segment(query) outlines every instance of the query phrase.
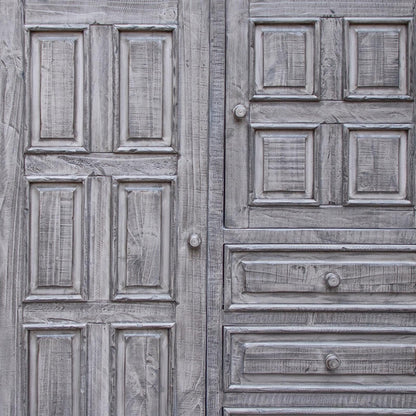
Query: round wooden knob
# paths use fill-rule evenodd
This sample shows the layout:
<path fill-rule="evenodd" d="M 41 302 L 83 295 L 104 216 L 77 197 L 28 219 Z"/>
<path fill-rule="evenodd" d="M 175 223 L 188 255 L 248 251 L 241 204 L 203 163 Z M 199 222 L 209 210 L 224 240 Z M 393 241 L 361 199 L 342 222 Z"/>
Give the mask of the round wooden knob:
<path fill-rule="evenodd" d="M 328 354 L 325 359 L 326 368 L 331 371 L 335 370 L 339 368 L 341 364 L 341 360 L 334 354 L 330 353 L 332 354 Z"/>
<path fill-rule="evenodd" d="M 328 287 L 331 288 L 335 288 L 339 286 L 341 282 L 340 276 L 336 273 L 332 272 L 328 272 L 325 276 L 325 281 Z"/>
<path fill-rule="evenodd" d="M 247 114 L 247 110 L 245 106 L 241 104 L 237 105 L 236 105 L 233 110 L 234 117 L 239 120 L 244 119 Z"/>
<path fill-rule="evenodd" d="M 198 234 L 194 233 L 189 236 L 188 243 L 189 244 L 191 248 L 199 248 L 202 242 L 201 236 Z"/>

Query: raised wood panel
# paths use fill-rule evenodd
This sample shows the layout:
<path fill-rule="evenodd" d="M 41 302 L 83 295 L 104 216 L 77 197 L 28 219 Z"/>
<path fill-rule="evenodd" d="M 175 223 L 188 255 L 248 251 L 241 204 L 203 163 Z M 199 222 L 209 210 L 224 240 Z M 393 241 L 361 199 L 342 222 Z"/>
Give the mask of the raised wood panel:
<path fill-rule="evenodd" d="M 287 416 L 291 415 L 296 416 L 347 416 L 357 415 L 361 416 L 413 416 L 416 409 L 387 408 L 330 408 L 326 407 L 314 408 L 286 408 L 255 407 L 251 408 L 224 408 L 224 416 L 238 416 L 236 415 L 247 416 L 263 415 L 274 416 Z"/>
<path fill-rule="evenodd" d="M 347 182 L 343 184 L 346 189 L 346 204 L 352 204 L 395 205 L 399 204 L 408 205 L 412 203 L 414 188 L 414 181 L 412 156 L 414 151 L 412 130 L 410 125 L 404 126 L 362 126 L 346 125 L 345 130 L 345 143 L 344 150 L 346 161 L 348 167 L 345 175 Z"/>
<path fill-rule="evenodd" d="M 319 62 L 319 21 L 284 20 L 280 21 L 267 21 L 254 21 L 254 59 L 254 74 L 253 99 L 257 100 L 286 99 L 316 99 L 318 90 Z"/>
<path fill-rule="evenodd" d="M 28 291 L 28 300 L 54 299 L 59 300 L 79 299 L 84 296 L 83 277 L 84 270 L 83 263 L 83 247 L 85 243 L 83 239 L 84 221 L 84 186 L 82 179 L 54 178 L 33 178 L 29 178 L 30 184 L 30 279 Z"/>
<path fill-rule="evenodd" d="M 226 391 L 299 391 L 306 390 L 333 392 L 395 392 L 414 391 L 415 367 L 415 334 L 410 330 L 389 328 L 392 332 L 376 330 L 369 328 L 352 329 L 348 328 L 316 328 L 226 327 L 224 342 L 224 381 Z"/>
<path fill-rule="evenodd" d="M 315 135 L 314 126 L 299 125 L 295 126 L 282 126 L 271 129 L 262 129 L 258 126 L 254 127 L 254 163 L 253 172 L 254 192 L 252 205 L 268 205 L 312 203 L 317 203 L 314 199 L 315 171 Z"/>
<path fill-rule="evenodd" d="M 29 92 L 30 100 L 30 151 L 85 151 L 86 145 L 85 129 L 84 125 L 87 121 L 84 104 L 87 83 L 86 70 L 86 54 L 84 47 L 87 31 L 80 28 L 72 30 L 57 27 L 45 29 L 28 27 L 28 59 L 30 70 L 30 86 Z"/>
<path fill-rule="evenodd" d="M 401 307 L 405 304 L 415 304 L 416 250 L 415 246 L 335 245 L 226 245 L 224 270 L 225 278 L 225 305 L 228 310 L 263 310 L 294 306 L 298 309 L 302 306 L 307 309 L 319 308 L 323 305 L 338 307 L 342 304 L 346 308 L 352 309 L 358 305 L 378 305 L 382 308 Z"/>
<path fill-rule="evenodd" d="M 28 414 L 42 416 L 58 415 L 67 416 L 80 416 L 84 413 L 85 363 L 85 338 L 83 327 L 69 327 L 27 326 L 28 352 L 27 358 L 28 386 Z"/>
<path fill-rule="evenodd" d="M 156 178 L 144 180 L 123 178 L 114 181 L 114 191 L 116 198 L 114 205 L 114 233 L 117 237 L 114 262 L 114 298 L 118 300 L 167 300 L 171 299 L 172 286 L 171 281 L 174 271 L 173 256 L 174 248 L 172 231 L 173 207 L 173 178 L 166 180 Z"/>
<path fill-rule="evenodd" d="M 168 26 L 154 27 L 150 28 L 137 26 L 132 30 L 125 27 L 119 27 L 115 34 L 119 36 L 119 138 L 117 146 L 117 151 L 138 151 L 140 147 L 150 152 L 152 148 L 164 148 L 169 151 L 173 145 L 173 105 L 175 86 L 174 77 L 175 73 L 174 64 L 175 60 L 174 43 L 174 27 Z"/>
<path fill-rule="evenodd" d="M 346 26 L 347 38 L 346 42 L 347 62 L 346 70 L 347 88 L 346 99 L 410 99 L 410 66 L 411 60 L 409 54 L 411 42 L 411 27 L 409 19 L 398 19 L 382 20 L 346 20 Z"/>
<path fill-rule="evenodd" d="M 114 326 L 115 349 L 113 363 L 116 383 L 113 395 L 112 415 L 116 416 L 145 415 L 154 415 L 167 416 L 172 414 L 171 389 L 171 346 L 171 333 L 172 325 L 167 324 L 140 326 L 118 324 Z"/>

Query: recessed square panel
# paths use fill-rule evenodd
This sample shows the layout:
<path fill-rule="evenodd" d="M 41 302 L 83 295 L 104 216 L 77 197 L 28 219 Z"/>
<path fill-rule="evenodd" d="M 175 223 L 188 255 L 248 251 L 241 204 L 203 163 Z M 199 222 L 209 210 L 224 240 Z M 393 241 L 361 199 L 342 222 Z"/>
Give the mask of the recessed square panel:
<path fill-rule="evenodd" d="M 408 21 L 393 22 L 368 22 L 364 23 L 354 22 L 349 22 L 347 44 L 348 59 L 347 78 L 348 87 L 347 98 L 365 99 L 378 98 L 382 99 L 397 98 L 409 98 L 409 59 L 408 55 L 409 47 L 409 36 Z"/>
<path fill-rule="evenodd" d="M 316 98 L 316 78 L 319 52 L 318 54 L 316 22 L 308 23 L 293 23 L 285 21 L 281 22 L 262 24 L 256 23 L 254 33 L 255 40 L 254 63 L 254 99 L 260 99 L 264 99 L 303 98 Z"/>
<path fill-rule="evenodd" d="M 271 204 L 313 202 L 314 172 L 314 130 L 296 129 L 286 129 L 282 126 L 282 129 L 260 130 L 255 131 L 254 140 L 254 161 L 253 165 L 254 185 L 254 196 L 253 205 Z"/>
<path fill-rule="evenodd" d="M 353 129 L 347 131 L 348 153 L 348 203 L 366 203 L 383 204 L 387 203 L 400 204 L 410 204 L 409 195 L 409 184 L 410 186 L 408 159 L 409 147 L 409 131 L 398 129 L 368 129 L 364 130 L 357 128 L 357 130 Z"/>

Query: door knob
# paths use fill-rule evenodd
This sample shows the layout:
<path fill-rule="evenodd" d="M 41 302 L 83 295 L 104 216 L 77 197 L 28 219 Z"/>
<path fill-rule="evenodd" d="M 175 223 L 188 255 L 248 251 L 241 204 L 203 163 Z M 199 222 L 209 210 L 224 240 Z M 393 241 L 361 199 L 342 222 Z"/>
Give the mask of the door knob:
<path fill-rule="evenodd" d="M 341 282 L 340 276 L 336 273 L 332 272 L 329 272 L 325 274 L 325 281 L 328 287 L 331 288 L 335 288 L 339 286 Z"/>
<path fill-rule="evenodd" d="M 326 368 L 331 371 L 338 369 L 341 364 L 341 360 L 338 358 L 336 354 L 331 353 L 326 356 L 325 361 Z"/>
<path fill-rule="evenodd" d="M 240 120 L 244 118 L 247 114 L 247 110 L 245 106 L 241 104 L 239 104 L 234 107 L 233 112 L 235 119 Z"/>
<path fill-rule="evenodd" d="M 191 248 L 199 248 L 202 242 L 201 236 L 198 234 L 194 233 L 189 236 L 188 243 Z"/>

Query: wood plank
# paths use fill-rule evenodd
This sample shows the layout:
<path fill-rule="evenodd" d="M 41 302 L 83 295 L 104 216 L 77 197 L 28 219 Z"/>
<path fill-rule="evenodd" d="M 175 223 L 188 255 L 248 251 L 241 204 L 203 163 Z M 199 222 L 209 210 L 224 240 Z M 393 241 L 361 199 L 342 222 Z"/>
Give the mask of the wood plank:
<path fill-rule="evenodd" d="M 71 155 L 27 155 L 25 159 L 25 164 L 26 174 L 30 176 L 47 175 L 56 175 L 58 171 L 60 175 L 82 175 L 105 176 L 119 176 L 128 174 L 132 176 L 170 176 L 176 174 L 177 168 L 176 155 L 119 155 L 100 153 L 90 153 L 92 154 L 79 156 Z"/>
<path fill-rule="evenodd" d="M 388 0 L 378 0 L 376 6 L 373 0 L 319 0 L 312 3 L 307 0 L 296 1 L 296 16 L 330 17 L 357 16 L 363 17 L 366 16 L 392 16 L 413 16 L 413 2 L 406 0 L 399 0 L 393 4 Z M 293 17 L 294 11 L 292 0 L 251 0 L 250 5 L 250 15 L 253 17 L 269 17 L 273 15 Z"/>
<path fill-rule="evenodd" d="M 180 142 L 181 156 L 178 162 L 178 205 L 177 217 L 179 226 L 178 235 L 178 261 L 176 293 L 177 306 L 176 349 L 176 384 L 177 392 L 176 415 L 181 416 L 189 415 L 202 416 L 205 412 L 205 406 L 206 296 L 206 231 L 207 223 L 206 212 L 208 191 L 207 187 L 208 129 L 209 43 L 209 3 L 204 0 L 180 0 L 179 53 L 178 118 L 181 122 L 179 126 L 178 135 Z M 196 233 L 201 235 L 202 242 L 199 248 L 193 249 L 187 243 L 190 233 Z"/>
<path fill-rule="evenodd" d="M 255 228 L 265 228 L 276 227 L 285 228 L 289 225 L 294 228 L 329 228 L 413 228 L 415 225 L 414 213 L 412 208 L 394 208 L 350 207 L 328 206 L 323 208 L 305 207 L 283 207 L 273 208 L 263 207 L 250 209 L 249 218 L 250 227 Z"/>
<path fill-rule="evenodd" d="M 91 81 L 91 96 L 90 100 L 91 106 L 91 152 L 111 152 L 113 139 L 113 67 L 113 45 L 112 26 L 108 25 L 90 25 L 90 37 L 91 69 L 90 73 Z"/>
<path fill-rule="evenodd" d="M 107 0 L 97 2 L 93 0 L 83 0 L 79 1 L 75 4 L 70 0 L 59 1 L 41 0 L 30 0 L 25 3 L 25 24 L 32 24 L 38 23 L 49 24 L 85 23 L 106 24 L 112 24 L 116 23 L 121 24 L 129 23 L 136 24 L 151 24 L 172 23 L 176 22 L 178 14 L 177 10 L 178 4 L 177 0 L 154 0 L 150 1 L 142 0 L 117 1 Z"/>
<path fill-rule="evenodd" d="M 248 52 L 249 48 L 248 39 L 248 0 L 226 1 L 227 10 L 226 14 L 227 18 L 226 25 L 227 29 L 226 48 L 227 52 L 226 57 L 226 85 L 230 86 L 225 90 L 225 127 L 226 131 L 225 152 L 227 156 L 226 165 L 225 190 L 225 225 L 229 227 L 243 227 L 248 225 L 248 212 L 246 207 L 247 203 L 248 185 L 248 127 L 246 119 L 234 119 L 233 109 L 238 105 L 243 105 L 247 110 L 249 106 L 249 79 L 247 70 L 249 65 Z"/>
<path fill-rule="evenodd" d="M 0 18 L 2 46 L 0 50 L 0 57 L 2 64 L 0 68 L 0 99 L 1 103 L 0 142 L 0 152 L 2 159 L 0 166 L 1 177 L 0 190 L 0 255 L 3 260 L 0 267 L 0 330 L 2 335 L 0 339 L 0 367 L 2 376 L 0 378 L 0 414 L 15 416 L 23 411 L 20 396 L 20 383 L 17 376 L 21 374 L 17 366 L 19 353 L 18 344 L 19 331 L 18 324 L 20 316 L 17 306 L 22 296 L 22 276 L 27 276 L 24 259 L 25 255 L 24 244 L 27 238 L 27 230 L 23 221 L 24 196 L 22 156 L 24 139 L 23 134 L 24 78 L 22 41 L 22 3 L 11 0 L 1 0 L 0 5 L 1 9 Z"/>
<path fill-rule="evenodd" d="M 252 123 L 351 123 L 407 123 L 412 119 L 413 103 L 403 102 L 390 103 L 380 102 L 376 104 L 365 102 L 356 103 L 337 101 L 322 101 L 320 102 L 296 103 L 295 102 L 275 103 L 252 103 L 250 107 L 250 119 Z"/>

